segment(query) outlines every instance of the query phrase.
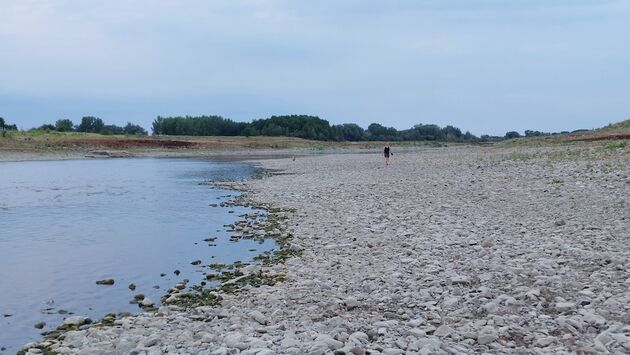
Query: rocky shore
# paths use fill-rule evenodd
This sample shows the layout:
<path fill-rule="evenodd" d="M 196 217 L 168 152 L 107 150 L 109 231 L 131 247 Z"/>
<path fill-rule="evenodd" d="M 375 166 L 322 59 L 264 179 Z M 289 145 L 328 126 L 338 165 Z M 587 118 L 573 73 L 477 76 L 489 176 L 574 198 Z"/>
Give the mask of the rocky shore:
<path fill-rule="evenodd" d="M 271 285 L 246 285 L 238 292 L 216 291 L 219 304 L 188 308 L 178 305 L 163 305 L 156 311 L 114 320 L 105 326 L 81 325 L 52 342 L 27 344 L 26 353 L 51 351 L 62 354 L 359 354 L 572 353 L 630 353 L 630 149 L 607 149 L 599 144 L 572 147 L 528 148 L 460 147 L 395 154 L 389 167 L 385 167 L 380 155 L 354 154 L 316 156 L 260 161 L 261 166 L 282 173 L 234 186 L 248 191 L 247 201 L 296 210 L 285 223 L 293 237 L 285 247 L 299 252 L 280 263 L 268 263 L 255 271 L 283 281 Z"/>

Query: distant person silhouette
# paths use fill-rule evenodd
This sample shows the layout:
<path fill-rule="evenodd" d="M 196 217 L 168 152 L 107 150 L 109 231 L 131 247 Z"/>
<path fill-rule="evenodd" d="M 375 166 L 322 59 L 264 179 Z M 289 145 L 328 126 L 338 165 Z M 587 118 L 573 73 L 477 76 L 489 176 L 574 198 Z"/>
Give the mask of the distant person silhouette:
<path fill-rule="evenodd" d="M 384 148 L 383 152 L 386 166 L 388 166 L 389 165 L 390 155 L 393 155 L 392 151 L 391 153 L 391 148 L 389 142 L 387 141 L 386 140 L 384 144 Z"/>

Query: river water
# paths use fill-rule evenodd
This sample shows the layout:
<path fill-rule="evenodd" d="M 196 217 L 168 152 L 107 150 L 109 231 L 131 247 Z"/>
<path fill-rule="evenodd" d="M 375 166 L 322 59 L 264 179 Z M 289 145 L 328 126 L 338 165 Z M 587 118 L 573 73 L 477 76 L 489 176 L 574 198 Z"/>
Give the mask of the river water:
<path fill-rule="evenodd" d="M 166 290 L 182 279 L 189 279 L 193 285 L 202 280 L 201 266 L 191 266 L 191 261 L 199 259 L 203 264 L 251 261 L 253 257 L 275 246 L 272 241 L 261 243 L 250 240 L 231 241 L 224 225 L 235 222 L 240 214 L 257 212 L 241 207 L 213 207 L 236 193 L 199 184 L 208 180 L 238 180 L 251 177 L 255 172 L 250 165 L 234 162 L 212 162 L 188 159 L 100 159 L 90 160 L 12 162 L 0 163 L 0 349 L 0 354 L 13 354 L 27 342 L 40 339 L 41 332 L 53 329 L 71 314 L 99 319 L 106 314 L 124 311 L 139 312 L 138 306 L 129 303 L 135 293 L 143 293 L 157 303 Z M 111 286 L 96 285 L 95 281 L 112 277 L 116 283 Z M 216 237 L 215 246 L 211 246 L 202 239 Z M 39 321 L 47 325 L 41 330 L 33 328 Z M 134 293 L 127 287 L 131 282 L 138 286 Z M 176 269 L 181 271 L 180 275 L 173 274 Z"/>

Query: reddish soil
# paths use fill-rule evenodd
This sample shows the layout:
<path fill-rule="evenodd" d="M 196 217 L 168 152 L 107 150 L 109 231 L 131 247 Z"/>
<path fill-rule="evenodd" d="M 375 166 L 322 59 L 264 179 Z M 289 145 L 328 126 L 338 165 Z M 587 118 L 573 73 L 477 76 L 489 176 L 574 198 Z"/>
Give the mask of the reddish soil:
<path fill-rule="evenodd" d="M 171 149 L 186 148 L 219 149 L 224 148 L 243 148 L 247 149 L 266 148 L 285 148 L 289 145 L 285 142 L 268 142 L 235 140 L 223 139 L 219 138 L 215 140 L 176 139 L 162 138 L 135 138 L 131 139 L 107 138 L 97 137 L 99 138 L 80 138 L 64 139 L 59 143 L 68 146 L 101 147 L 111 149 L 146 148 L 173 148 Z"/>
<path fill-rule="evenodd" d="M 613 140 L 621 140 L 630 139 L 630 132 L 614 133 L 596 132 L 596 133 L 580 135 L 576 136 L 570 136 L 565 139 L 571 141 L 590 141 Z"/>
<path fill-rule="evenodd" d="M 104 139 L 101 138 L 97 139 L 77 139 L 67 140 L 62 143 L 70 145 L 88 146 L 92 147 L 97 146 L 115 149 L 122 148 L 146 147 L 151 148 L 189 148 L 198 146 L 200 142 L 178 140 L 162 139 L 131 139 L 127 140 L 114 138 L 110 139 Z"/>

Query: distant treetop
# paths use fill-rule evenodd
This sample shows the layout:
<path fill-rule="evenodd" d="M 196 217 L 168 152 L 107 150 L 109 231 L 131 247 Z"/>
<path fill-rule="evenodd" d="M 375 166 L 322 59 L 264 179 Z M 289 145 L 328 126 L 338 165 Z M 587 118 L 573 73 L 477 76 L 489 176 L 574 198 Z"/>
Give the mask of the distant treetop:
<path fill-rule="evenodd" d="M 460 129 L 452 126 L 440 127 L 436 125 L 417 125 L 409 129 L 399 131 L 392 127 L 386 127 L 376 123 L 370 124 L 366 130 L 354 123 L 347 123 L 339 125 L 332 125 L 327 121 L 316 116 L 302 115 L 284 115 L 254 120 L 250 123 L 238 122 L 219 116 L 199 116 L 157 117 L 152 124 L 153 134 L 160 135 L 218 136 L 284 136 L 326 141 L 365 141 L 388 140 L 392 141 L 415 140 L 423 140 L 465 142 L 477 141 L 479 139 L 469 132 L 462 133 Z"/>

